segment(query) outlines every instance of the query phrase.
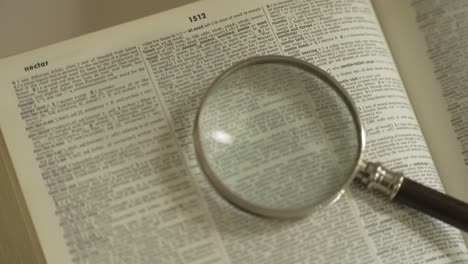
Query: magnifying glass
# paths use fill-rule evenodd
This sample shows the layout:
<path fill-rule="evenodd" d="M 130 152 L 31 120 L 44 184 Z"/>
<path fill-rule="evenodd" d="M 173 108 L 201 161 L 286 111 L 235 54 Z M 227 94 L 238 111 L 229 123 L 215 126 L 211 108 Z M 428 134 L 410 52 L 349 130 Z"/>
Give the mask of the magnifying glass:
<path fill-rule="evenodd" d="M 365 133 L 356 107 L 346 90 L 330 75 L 316 66 L 295 58 L 280 56 L 260 56 L 241 61 L 223 72 L 210 86 L 203 98 L 195 120 L 194 141 L 197 158 L 204 173 L 217 192 L 228 201 L 239 208 L 257 215 L 283 219 L 303 217 L 337 201 L 354 179 L 370 188 L 384 194 L 392 201 L 400 202 L 439 219 L 464 231 L 468 231 L 468 204 L 424 186 L 384 167 L 379 163 L 366 162 L 362 159 L 365 143 Z"/>

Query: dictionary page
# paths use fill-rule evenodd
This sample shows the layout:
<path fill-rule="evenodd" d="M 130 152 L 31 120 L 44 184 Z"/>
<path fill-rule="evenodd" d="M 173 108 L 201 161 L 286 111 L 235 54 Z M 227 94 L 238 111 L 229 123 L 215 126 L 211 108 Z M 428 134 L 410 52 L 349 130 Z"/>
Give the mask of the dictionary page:
<path fill-rule="evenodd" d="M 439 189 L 442 187 L 408 99 L 370 3 L 366 1 L 336 1 L 332 2 L 300 1 L 210 1 L 196 3 L 69 41 L 0 61 L 0 122 L 45 255 L 49 263 L 393 263 L 453 263 L 467 261 L 468 256 L 459 232 L 435 220 L 404 207 L 393 205 L 353 184 L 338 203 L 298 221 L 278 221 L 251 216 L 233 207 L 218 196 L 202 175 L 194 157 L 192 134 L 194 117 L 202 94 L 217 75 L 235 62 L 254 55 L 279 54 L 301 58 L 321 67 L 337 78 L 349 92 L 358 105 L 368 136 L 366 158 L 382 161 L 391 168 L 404 170 L 407 176 Z"/>
<path fill-rule="evenodd" d="M 446 1 L 442 2 L 429 0 L 430 1 L 375 1 L 376 10 L 410 98 L 422 130 L 447 193 L 460 199 L 468 202 L 468 148 L 467 105 L 468 51 L 468 1 Z M 468 241 L 468 237 L 465 233 L 465 240 Z"/>

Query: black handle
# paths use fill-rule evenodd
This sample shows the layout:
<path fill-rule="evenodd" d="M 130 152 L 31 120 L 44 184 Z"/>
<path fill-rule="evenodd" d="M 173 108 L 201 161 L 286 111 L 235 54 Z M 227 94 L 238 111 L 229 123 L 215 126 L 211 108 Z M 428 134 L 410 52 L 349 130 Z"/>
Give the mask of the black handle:
<path fill-rule="evenodd" d="M 432 216 L 464 231 L 464 232 L 468 232 L 468 204 L 449 196 L 427 187 L 405 177 L 398 191 L 393 200 L 401 203 Z"/>

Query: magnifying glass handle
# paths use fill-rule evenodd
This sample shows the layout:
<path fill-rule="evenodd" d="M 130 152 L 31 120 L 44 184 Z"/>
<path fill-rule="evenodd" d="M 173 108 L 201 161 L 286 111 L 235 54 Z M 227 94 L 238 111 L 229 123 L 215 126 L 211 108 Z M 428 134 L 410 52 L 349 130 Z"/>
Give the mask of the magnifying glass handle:
<path fill-rule="evenodd" d="M 400 173 L 388 170 L 379 163 L 366 162 L 358 177 L 368 188 L 376 190 L 388 196 L 390 200 L 404 204 L 410 207 L 447 223 L 465 232 L 468 232 L 468 204 L 423 185 L 405 177 Z"/>
<path fill-rule="evenodd" d="M 464 231 L 464 232 L 468 232 L 468 204 L 449 196 L 434 190 L 405 177 L 400 188 L 393 201 L 399 202 L 420 211 L 432 216 Z"/>

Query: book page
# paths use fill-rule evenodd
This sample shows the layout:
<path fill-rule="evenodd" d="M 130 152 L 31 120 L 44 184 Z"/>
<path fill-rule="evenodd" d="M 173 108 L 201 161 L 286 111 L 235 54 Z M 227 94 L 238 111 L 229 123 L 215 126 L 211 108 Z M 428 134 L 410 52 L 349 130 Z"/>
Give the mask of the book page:
<path fill-rule="evenodd" d="M 463 1 L 374 1 L 377 12 L 399 70 L 417 116 L 419 122 L 446 191 L 451 195 L 468 202 L 468 177 L 466 133 L 466 112 L 464 106 L 468 68 L 468 59 L 466 51 L 468 47 L 468 39 L 466 34 L 468 27 L 468 4 Z M 465 240 L 468 241 L 468 237 L 465 233 Z"/>
<path fill-rule="evenodd" d="M 0 64 L 2 95 L 0 103 L 0 123 L 45 254 L 49 263 L 212 263 L 454 263 L 468 260 L 466 249 L 458 231 L 408 208 L 390 204 L 354 184 L 336 204 L 298 221 L 278 221 L 259 218 L 240 211 L 221 199 L 203 177 L 195 160 L 192 137 L 194 116 L 203 92 L 220 72 L 239 60 L 255 55 L 280 54 L 304 59 L 325 69 L 339 80 L 357 103 L 368 135 L 366 157 L 384 162 L 395 169 L 404 169 L 408 176 L 438 189 L 442 187 L 370 3 L 365 1 L 338 1 L 334 4 L 310 1 L 213 1 L 200 2 L 32 52 L 2 60 Z"/>

